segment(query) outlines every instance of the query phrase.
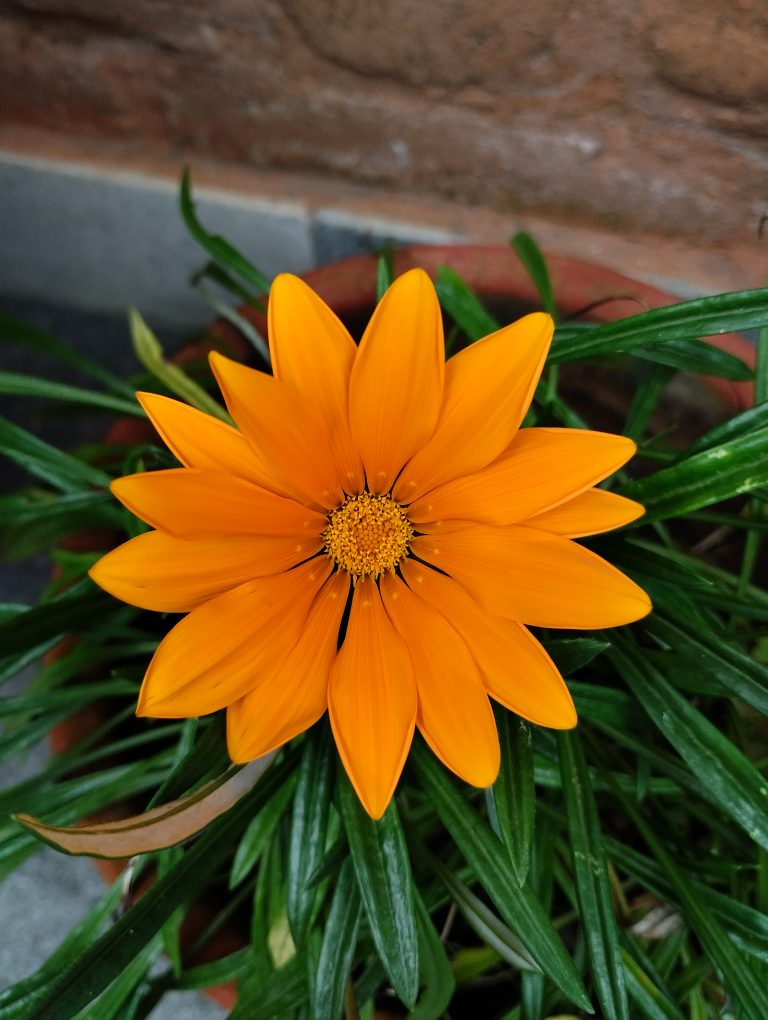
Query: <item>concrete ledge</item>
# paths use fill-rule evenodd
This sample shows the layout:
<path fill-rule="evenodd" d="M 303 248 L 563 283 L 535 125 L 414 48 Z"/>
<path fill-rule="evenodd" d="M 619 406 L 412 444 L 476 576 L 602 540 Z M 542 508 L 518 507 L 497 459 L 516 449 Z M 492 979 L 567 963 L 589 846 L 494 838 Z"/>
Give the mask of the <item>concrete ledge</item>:
<path fill-rule="evenodd" d="M 193 327 L 210 314 L 189 285 L 189 276 L 205 262 L 205 255 L 188 234 L 177 209 L 179 163 L 141 159 L 122 150 L 78 144 L 36 132 L 0 129 L 0 293 L 107 314 L 122 313 L 128 304 L 136 305 L 157 326 Z M 765 246 L 750 233 L 738 247 L 693 249 L 689 244 L 651 236 L 622 237 L 580 225 L 453 204 L 422 195 L 400 194 L 293 174 L 256 173 L 232 166 L 201 162 L 192 168 L 200 217 L 209 229 L 232 241 L 267 274 L 301 270 L 338 258 L 376 249 L 389 239 L 397 244 L 457 242 L 505 243 L 516 230 L 528 229 L 546 250 L 599 263 L 684 296 L 761 286 L 768 270 Z"/>

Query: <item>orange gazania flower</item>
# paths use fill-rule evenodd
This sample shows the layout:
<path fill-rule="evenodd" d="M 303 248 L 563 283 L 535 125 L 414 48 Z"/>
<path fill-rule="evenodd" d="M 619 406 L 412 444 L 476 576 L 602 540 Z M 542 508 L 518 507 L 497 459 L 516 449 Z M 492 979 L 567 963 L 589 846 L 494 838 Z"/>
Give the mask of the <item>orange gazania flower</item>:
<path fill-rule="evenodd" d="M 144 393 L 138 400 L 183 468 L 133 475 L 113 482 L 114 495 L 153 529 L 107 554 L 90 572 L 95 582 L 125 601 L 146 609 L 187 614 L 160 643 L 142 684 L 137 713 L 155 717 L 193 717 L 227 708 L 227 742 L 232 761 L 245 762 L 276 748 L 317 722 L 327 708 L 341 759 L 368 814 L 380 818 L 392 795 L 417 725 L 436 755 L 459 776 L 478 787 L 493 783 L 499 767 L 498 738 L 488 696 L 540 726 L 571 728 L 577 721 L 570 694 L 555 665 L 526 627 L 601 628 L 635 621 L 651 609 L 647 594 L 610 564 L 571 540 L 623 526 L 643 513 L 641 505 L 593 486 L 630 459 L 636 447 L 628 438 L 581 430 L 520 427 L 547 355 L 554 324 L 546 314 L 534 313 L 470 346 L 445 363 L 442 319 L 433 284 L 422 270 L 412 270 L 395 281 L 379 304 L 358 348 L 338 318 L 298 277 L 278 276 L 269 295 L 269 337 L 274 377 L 214 354 L 210 361 L 237 429 L 170 398 Z"/>

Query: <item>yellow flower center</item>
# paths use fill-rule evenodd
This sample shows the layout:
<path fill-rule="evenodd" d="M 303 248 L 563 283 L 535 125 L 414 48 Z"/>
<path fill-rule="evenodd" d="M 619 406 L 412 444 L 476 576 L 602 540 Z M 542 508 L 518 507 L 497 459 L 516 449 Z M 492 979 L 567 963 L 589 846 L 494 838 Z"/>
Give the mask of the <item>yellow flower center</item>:
<path fill-rule="evenodd" d="M 413 536 L 413 529 L 403 509 L 388 496 L 373 495 L 365 492 L 348 498 L 344 503 L 329 514 L 327 527 L 323 535 L 326 553 L 338 566 L 351 574 L 354 580 L 364 576 L 376 578 L 386 571 L 393 571 L 397 564 L 408 552 L 408 545 Z"/>

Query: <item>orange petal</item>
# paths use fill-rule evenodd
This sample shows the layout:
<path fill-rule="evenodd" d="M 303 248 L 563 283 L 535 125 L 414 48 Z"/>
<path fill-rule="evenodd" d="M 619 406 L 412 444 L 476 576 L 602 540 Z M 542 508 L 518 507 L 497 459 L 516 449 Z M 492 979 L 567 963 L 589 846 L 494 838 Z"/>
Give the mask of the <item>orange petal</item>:
<path fill-rule="evenodd" d="M 409 503 L 442 483 L 480 470 L 496 458 L 510 443 L 527 411 L 547 355 L 554 327 L 551 317 L 543 313 L 534 313 L 473 344 L 449 360 L 446 366 L 444 399 L 439 421 L 432 437 L 405 467 L 394 489 L 394 497 L 398 502 Z"/>
<path fill-rule="evenodd" d="M 337 639 L 349 589 L 349 575 L 338 571 L 328 579 L 314 600 L 297 643 L 287 656 L 270 664 L 272 668 L 264 671 L 255 689 L 227 709 L 227 742 L 230 756 L 234 762 L 246 762 L 259 757 L 280 746 L 315 723 L 326 710 L 329 673 L 337 651 Z"/>
<path fill-rule="evenodd" d="M 621 466 L 634 454 L 636 447 L 632 440 L 625 437 L 579 429 L 529 428 L 518 432 L 502 456 L 478 473 L 454 479 L 440 486 L 418 500 L 408 509 L 409 518 L 415 522 L 447 520 L 470 520 L 499 525 L 515 523 L 559 504 L 597 483 Z"/>
<path fill-rule="evenodd" d="M 160 643 L 147 671 L 140 693 L 137 714 L 165 718 L 195 717 L 219 710 L 242 698 L 261 682 L 263 671 L 289 655 L 299 638 L 312 600 L 330 573 L 328 561 L 317 559 L 288 572 L 251 581 L 202 604 L 179 622 Z"/>
<path fill-rule="evenodd" d="M 644 591 L 614 567 L 594 553 L 568 540 L 546 532 L 514 525 L 496 528 L 483 525 L 465 525 L 442 529 L 413 540 L 411 548 L 416 555 L 454 577 L 486 608 L 499 616 L 542 627 L 588 629 L 616 626 L 640 619 L 650 611 L 651 603 Z"/>
<path fill-rule="evenodd" d="M 231 414 L 243 432 L 257 456 L 274 478 L 278 487 L 288 495 L 328 508 L 338 505 L 343 497 L 322 418 L 295 387 L 213 352 L 210 356 L 210 363 Z"/>
<path fill-rule="evenodd" d="M 366 811 L 375 819 L 380 818 L 389 803 L 401 772 L 412 740 L 417 708 L 416 688 L 411 663 L 405 646 L 384 610 L 378 588 L 374 582 L 366 578 L 358 582 L 355 588 L 345 640 L 332 668 L 329 690 L 329 714 L 334 735 L 344 767 Z"/>
<path fill-rule="evenodd" d="M 181 538 L 212 538 L 231 535 L 258 535 L 293 536 L 302 547 L 306 557 L 317 552 L 322 545 L 320 535 L 327 525 L 327 518 L 295 501 L 280 496 L 235 476 L 220 472 L 185 469 L 173 469 L 126 476 L 111 482 L 111 491 L 131 511 L 150 525 Z"/>
<path fill-rule="evenodd" d="M 410 559 L 402 565 L 402 573 L 407 583 L 420 597 L 439 609 L 452 622 L 467 644 L 479 667 L 484 685 L 493 698 L 522 717 L 536 724 L 557 729 L 569 729 L 577 724 L 576 714 L 570 693 L 556 666 L 543 648 L 521 624 L 488 613 L 454 580 Z"/>
<path fill-rule="evenodd" d="M 441 312 L 433 284 L 423 270 L 413 269 L 395 280 L 378 305 L 362 339 L 350 379 L 350 422 L 353 437 L 364 463 L 369 491 L 379 494 L 388 492 L 404 463 L 429 439 L 437 422 L 443 394 L 444 348 Z"/>
<path fill-rule="evenodd" d="M 605 532 L 621 527 L 641 517 L 646 510 L 642 505 L 617 494 L 600 489 L 589 489 L 570 500 L 542 513 L 520 522 L 522 526 L 535 528 L 554 533 L 567 538 L 578 538 Z"/>
<path fill-rule="evenodd" d="M 135 537 L 102 557 L 88 572 L 93 581 L 124 602 L 146 609 L 164 612 L 186 612 L 224 591 L 234 588 L 253 578 L 273 574 L 291 567 L 305 558 L 311 546 L 292 537 L 243 537 L 188 541 L 155 530 Z"/>
<path fill-rule="evenodd" d="M 298 277 L 282 273 L 274 279 L 269 295 L 269 339 L 274 377 L 293 386 L 303 394 L 324 420 L 340 478 L 346 493 L 357 493 L 365 487 L 362 464 L 352 441 L 348 417 L 349 380 L 357 348 L 346 328 L 328 306 Z"/>
<path fill-rule="evenodd" d="M 434 752 L 446 766 L 473 786 L 486 787 L 494 782 L 499 771 L 500 753 L 495 720 L 475 662 L 464 641 L 443 615 L 415 594 L 393 574 L 386 574 L 381 578 L 380 587 L 382 600 L 389 615 L 406 644 L 413 666 L 418 695 L 417 725 Z"/>
<path fill-rule="evenodd" d="M 238 476 L 260 483 L 264 480 L 264 472 L 244 436 L 238 431 L 225 423 L 179 401 L 157 394 L 138 392 L 136 396 L 165 444 L 183 465 L 192 468 L 230 472 Z"/>

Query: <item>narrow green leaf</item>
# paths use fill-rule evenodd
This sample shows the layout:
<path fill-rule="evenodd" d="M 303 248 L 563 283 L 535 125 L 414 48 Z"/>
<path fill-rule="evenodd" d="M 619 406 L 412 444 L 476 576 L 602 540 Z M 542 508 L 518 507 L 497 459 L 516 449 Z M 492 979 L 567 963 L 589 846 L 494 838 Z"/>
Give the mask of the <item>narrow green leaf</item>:
<path fill-rule="evenodd" d="M 768 483 L 768 428 L 742 435 L 718 446 L 710 448 L 660 470 L 654 474 L 628 484 L 621 490 L 621 494 L 641 502 L 646 508 L 646 515 L 641 519 L 643 523 L 681 515 L 753 490 Z"/>
<path fill-rule="evenodd" d="M 758 845 L 768 849 L 768 783 L 735 745 L 675 690 L 651 664 L 639 656 L 632 656 L 615 645 L 610 654 L 622 678 L 650 717 L 683 759 L 711 798 L 717 802 L 725 813 L 731 816 Z"/>
<path fill-rule="evenodd" d="M 535 816 L 535 798 L 532 732 L 528 722 L 503 709 L 497 709 L 496 714 L 501 750 L 501 764 L 498 777 L 493 787 L 493 795 L 499 831 L 506 847 L 519 885 L 525 884 L 529 868 Z"/>
<path fill-rule="evenodd" d="M 610 643 L 592 638 L 575 638 L 573 639 L 548 639 L 543 642 L 546 649 L 563 675 L 568 676 L 587 665 L 603 653 L 610 647 Z"/>
<path fill-rule="evenodd" d="M 268 293 L 270 286 L 270 280 L 251 264 L 239 251 L 221 236 L 210 234 L 202 225 L 197 215 L 191 191 L 191 179 L 189 169 L 185 168 L 182 175 L 179 194 L 179 205 L 185 224 L 192 235 L 213 260 L 224 268 L 232 271 L 262 294 Z"/>
<path fill-rule="evenodd" d="M 646 312 L 564 337 L 555 336 L 550 355 L 551 362 L 571 361 L 603 353 L 632 350 L 643 346 L 755 328 L 768 323 L 768 288 L 701 298 Z"/>
<path fill-rule="evenodd" d="M 674 374 L 674 370 L 667 366 L 655 364 L 643 372 L 630 406 L 622 433 L 639 444 L 648 428 L 661 396 Z"/>
<path fill-rule="evenodd" d="M 194 896 L 202 881 L 215 872 L 227 855 L 233 842 L 243 830 L 254 810 L 274 793 L 295 763 L 289 755 L 226 814 L 210 825 L 184 856 L 180 864 L 154 885 L 103 935 L 92 943 L 80 957 L 58 974 L 56 979 L 30 1010 L 25 1020 L 68 1020 L 85 1007 L 113 981 L 155 935 L 176 908 Z"/>
<path fill-rule="evenodd" d="M 182 368 L 166 359 L 163 349 L 157 338 L 136 309 L 129 309 L 129 322 L 134 350 L 138 359 L 147 370 L 172 392 L 191 405 L 204 412 L 231 424 L 231 419 L 225 409 L 187 374 Z M 140 408 L 139 413 L 144 414 Z"/>
<path fill-rule="evenodd" d="M 287 915 L 294 940 L 299 946 L 306 937 L 317 894 L 316 885 L 310 885 L 310 878 L 320 865 L 324 856 L 334 771 L 334 758 L 333 743 L 325 726 L 317 726 L 309 733 L 305 742 L 293 804 L 287 863 Z"/>
<path fill-rule="evenodd" d="M 445 949 L 419 893 L 415 890 L 415 899 L 418 926 L 420 967 L 423 990 L 415 1007 L 409 1014 L 409 1020 L 441 1020 L 451 1001 L 455 987 L 455 980 Z"/>
<path fill-rule="evenodd" d="M 96 378 L 115 393 L 129 399 L 133 399 L 133 391 L 129 384 L 96 362 L 39 329 L 0 312 L 0 337 L 7 342 L 34 349 L 72 366 L 84 373 Z"/>
<path fill-rule="evenodd" d="M 597 809 L 591 787 L 586 762 L 578 735 L 574 731 L 557 733 L 566 814 L 582 931 L 587 943 L 595 991 L 606 1020 L 630 1020 L 620 952 L 618 930 L 613 910 L 610 886 Z"/>
<path fill-rule="evenodd" d="M 622 958 L 624 966 L 624 973 L 627 990 L 637 1009 L 642 1016 L 648 1020 L 684 1020 L 683 1016 L 677 1008 L 672 1000 L 664 995 L 647 975 L 643 968 L 622 948 Z"/>
<path fill-rule="evenodd" d="M 503 921 L 455 875 L 435 858 L 431 856 L 431 864 L 449 892 L 453 901 L 467 922 L 484 943 L 496 952 L 500 958 L 513 967 L 522 971 L 541 973 L 541 969 L 528 952 L 520 940 Z"/>
<path fill-rule="evenodd" d="M 694 674 L 714 678 L 733 697 L 739 698 L 751 705 L 764 715 L 768 716 L 768 668 L 727 641 L 715 629 L 704 627 L 689 627 L 682 618 L 666 618 L 657 613 L 652 615 L 644 625 L 648 632 L 660 638 L 672 648 L 685 652 L 687 663 Z"/>
<path fill-rule="evenodd" d="M 754 399 L 755 404 L 760 404 L 768 399 L 768 326 L 764 326 L 758 333 L 756 356 Z"/>
<path fill-rule="evenodd" d="M 264 338 L 251 321 L 224 300 L 219 298 L 210 288 L 198 281 L 196 285 L 196 289 L 206 303 L 216 314 L 230 323 L 249 341 L 254 349 L 268 366 L 270 363 L 270 353 L 268 345 Z"/>
<path fill-rule="evenodd" d="M 469 287 L 455 271 L 446 266 L 440 266 L 437 272 L 436 289 L 441 306 L 454 320 L 471 342 L 498 330 L 499 322 L 488 313 Z"/>
<path fill-rule="evenodd" d="M 733 440 L 768 428 L 768 401 L 758 404 L 730 417 L 726 421 L 710 430 L 686 446 L 684 450 L 677 459 L 682 460 L 711 448 L 723 445 Z"/>
<path fill-rule="evenodd" d="M 692 892 L 715 914 L 726 929 L 733 941 L 746 952 L 768 964 L 768 915 L 745 904 L 691 877 L 690 884 Z M 664 901 L 674 905 L 679 905 L 674 887 L 656 863 L 626 844 L 612 837 L 604 837 L 605 849 L 617 867 Z"/>
<path fill-rule="evenodd" d="M 59 450 L 6 419 L 0 416 L 0 448 L 5 456 L 12 460 L 29 473 L 45 481 L 64 492 L 72 492 L 92 486 L 104 487 L 109 484 L 110 478 L 106 473 L 70 455 Z"/>
<path fill-rule="evenodd" d="M 162 951 L 160 940 L 156 939 L 146 945 L 93 1004 L 77 1014 L 74 1020 L 124 1020 L 128 1011 L 129 1001 L 148 973 L 150 968 Z"/>
<path fill-rule="evenodd" d="M 225 725 L 222 718 L 214 716 L 209 722 L 201 738 L 195 742 L 187 752 L 176 758 L 172 768 L 147 807 L 152 808 L 178 798 L 189 791 L 207 776 L 219 774 L 230 763 L 225 748 Z"/>
<path fill-rule="evenodd" d="M 510 241 L 511 246 L 517 255 L 537 290 L 544 310 L 556 319 L 556 310 L 551 280 L 544 256 L 534 239 L 527 233 L 522 231 L 515 234 Z"/>
<path fill-rule="evenodd" d="M 527 887 L 519 888 L 511 867 L 507 862 L 503 846 L 476 812 L 459 794 L 443 768 L 421 743 L 416 742 L 411 753 L 411 761 L 418 773 L 423 787 L 458 847 L 507 923 L 540 967 L 575 1005 L 589 1013 L 593 1011 L 581 979 L 560 938 L 552 926 L 540 903 Z"/>
<path fill-rule="evenodd" d="M 53 639 L 71 632 L 76 632 L 82 627 L 93 627 L 97 620 L 114 608 L 114 600 L 99 589 L 89 580 L 85 580 L 58 597 L 20 613 L 10 620 L 0 622 L 0 648 L 4 657 L 41 646 Z"/>
<path fill-rule="evenodd" d="M 251 951 L 249 946 L 245 946 L 222 958 L 188 967 L 179 977 L 174 980 L 174 988 L 186 990 L 197 989 L 202 989 L 242 978 L 249 968 Z"/>
<path fill-rule="evenodd" d="M 729 939 L 714 914 L 696 893 L 689 880 L 657 838 L 652 828 L 645 820 L 632 802 L 612 783 L 614 793 L 622 805 L 625 813 L 630 817 L 672 885 L 685 917 L 712 963 L 722 974 L 728 988 L 741 1012 L 741 1020 L 763 1020 L 768 1014 L 768 988 L 758 980 L 752 961 L 743 957 Z"/>
<path fill-rule="evenodd" d="M 679 339 L 671 343 L 635 348 L 632 353 L 638 358 L 693 374 L 703 374 L 735 381 L 750 381 L 754 376 L 752 369 L 736 356 L 704 342 L 694 339 Z"/>
<path fill-rule="evenodd" d="M 90 406 L 121 415 L 142 416 L 143 412 L 136 402 L 110 393 L 102 393 L 38 377 L 2 371 L 0 375 L 0 393 L 13 396 L 36 397 L 75 403 Z"/>
<path fill-rule="evenodd" d="M 419 990 L 419 961 L 417 927 L 413 899 L 413 885 L 408 854 L 395 803 L 391 801 L 380 821 L 373 821 L 364 810 L 346 775 L 340 771 L 338 788 L 341 810 L 355 872 L 376 948 L 395 990 L 406 1005 L 413 1006 Z"/>
<path fill-rule="evenodd" d="M 239 884 L 252 870 L 272 836 L 278 824 L 285 813 L 295 787 L 296 776 L 294 775 L 287 779 L 281 788 L 251 821 L 238 846 L 232 866 L 229 884 L 230 890 Z"/>
<path fill-rule="evenodd" d="M 378 304 L 392 283 L 394 278 L 394 267 L 393 252 L 391 246 L 379 254 L 377 261 L 376 292 L 376 298 Z"/>
<path fill-rule="evenodd" d="M 306 961 L 303 954 L 296 954 L 280 968 L 274 971 L 265 979 L 253 980 L 254 974 L 249 974 L 239 987 L 237 1004 L 229 1015 L 227 1020 L 279 1020 L 295 1016 L 295 1011 L 306 1003 L 309 995 L 308 983 L 306 979 Z"/>
<path fill-rule="evenodd" d="M 350 979 L 356 946 L 362 906 L 358 885 L 354 877 L 352 860 L 348 857 L 342 867 L 335 887 L 327 920 L 324 927 L 322 942 L 312 985 L 311 1002 L 311 1015 L 314 1020 L 337 1020 L 341 1016 L 346 986 Z"/>

